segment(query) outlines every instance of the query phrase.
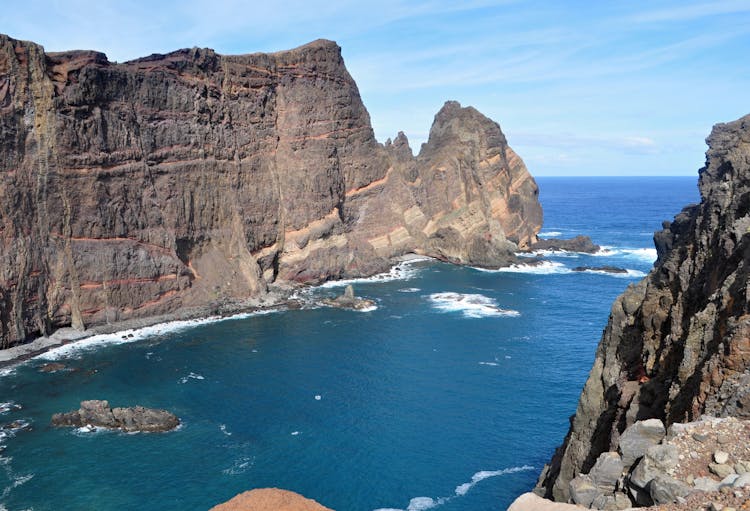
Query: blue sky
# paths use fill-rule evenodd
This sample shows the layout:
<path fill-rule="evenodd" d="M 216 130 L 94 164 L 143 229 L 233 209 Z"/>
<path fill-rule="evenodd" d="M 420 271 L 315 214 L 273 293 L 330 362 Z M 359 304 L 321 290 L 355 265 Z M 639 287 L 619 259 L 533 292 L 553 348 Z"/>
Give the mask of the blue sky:
<path fill-rule="evenodd" d="M 427 136 L 433 117 L 445 100 L 454 99 L 475 107 L 501 125 L 512 147 L 522 156 L 533 175 L 694 175 L 704 161 L 705 139 L 714 123 L 730 121 L 750 112 L 750 0 L 651 1 L 493 1 L 383 0 L 376 2 L 342 0 L 255 2 L 235 0 L 195 1 L 26 0 L 0 12 L 0 32 L 42 44 L 49 52 L 70 49 L 98 49 L 117 61 L 194 46 L 213 48 L 223 54 L 288 49 L 317 38 L 333 39 L 341 45 L 348 69 L 358 84 L 378 139 L 382 141 L 403 129 L 416 153 Z"/>

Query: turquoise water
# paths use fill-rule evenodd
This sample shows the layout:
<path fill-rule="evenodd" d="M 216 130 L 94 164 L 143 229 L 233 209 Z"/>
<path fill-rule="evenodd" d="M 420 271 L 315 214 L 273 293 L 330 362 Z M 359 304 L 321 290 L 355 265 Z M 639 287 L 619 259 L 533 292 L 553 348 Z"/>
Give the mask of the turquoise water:
<path fill-rule="evenodd" d="M 3 437 L 0 464 L 0 509 L 204 510 L 248 488 L 276 486 L 296 491 L 339 511 L 376 509 L 478 511 L 504 509 L 517 494 L 531 489 L 540 470 L 564 436 L 614 298 L 649 269 L 654 258 L 652 233 L 688 203 L 698 200 L 695 178 L 540 178 L 541 198 L 545 211 L 545 233 L 587 234 L 608 249 L 600 256 L 568 254 L 539 269 L 521 268 L 514 272 L 490 272 L 430 262 L 411 263 L 376 281 L 354 283 L 358 294 L 376 299 L 379 307 L 370 313 L 311 308 L 180 327 L 166 326 L 137 334 L 125 344 L 119 335 L 96 347 L 69 350 L 27 363 L 0 378 L 0 402 L 14 402 L 23 408 L 0 412 L 0 424 L 20 419 L 30 422 L 32 429 Z M 48 427 L 51 413 L 75 409 L 82 399 L 107 399 L 114 405 L 141 405 L 168 408 L 185 421 L 179 431 L 163 434 L 86 433 Z M 569 272 L 572 266 L 612 264 L 632 270 L 628 276 Z M 72 370 L 50 374 L 37 371 L 52 357 Z M 321 288 L 315 294 L 338 294 L 341 288 Z"/>

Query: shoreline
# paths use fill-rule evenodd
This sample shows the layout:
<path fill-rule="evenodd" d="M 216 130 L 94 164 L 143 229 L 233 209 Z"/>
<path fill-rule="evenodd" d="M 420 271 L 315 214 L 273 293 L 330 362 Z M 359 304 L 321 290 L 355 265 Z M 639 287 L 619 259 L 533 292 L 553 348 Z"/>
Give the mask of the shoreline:
<path fill-rule="evenodd" d="M 52 350 L 67 345 L 77 343 L 98 335 L 114 334 L 178 321 L 203 320 L 213 318 L 217 320 L 228 319 L 236 315 L 266 311 L 272 312 L 277 310 L 294 309 L 298 308 L 299 302 L 294 296 L 296 292 L 306 288 L 314 288 L 324 286 L 328 283 L 343 284 L 353 279 L 335 279 L 312 285 L 304 285 L 288 282 L 270 284 L 267 293 L 263 296 L 241 300 L 230 301 L 220 304 L 211 304 L 180 309 L 171 313 L 130 319 L 104 324 L 94 325 L 82 331 L 67 326 L 58 329 L 48 336 L 38 337 L 28 342 L 0 350 L 0 370 L 11 368 Z M 435 259 L 427 256 L 412 253 L 394 257 L 388 270 L 365 277 L 357 277 L 356 279 L 369 279 L 388 272 L 400 265 Z"/>
<path fill-rule="evenodd" d="M 0 350 L 0 369 L 8 369 L 59 347 L 80 342 L 95 336 L 112 334 L 180 321 L 201 320 L 213 318 L 217 320 L 228 319 L 236 315 L 265 311 L 283 310 L 295 300 L 290 299 L 298 287 L 285 285 L 271 287 L 266 295 L 245 300 L 180 309 L 171 313 L 119 321 L 106 324 L 95 325 L 82 331 L 69 327 L 63 327 L 56 330 L 49 336 L 39 337 L 29 342 Z"/>

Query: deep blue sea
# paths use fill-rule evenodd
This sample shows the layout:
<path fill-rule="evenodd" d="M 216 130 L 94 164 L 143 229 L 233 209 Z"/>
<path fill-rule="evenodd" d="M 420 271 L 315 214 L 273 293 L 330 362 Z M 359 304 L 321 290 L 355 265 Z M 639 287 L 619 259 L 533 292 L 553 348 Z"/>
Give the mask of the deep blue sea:
<path fill-rule="evenodd" d="M 695 177 L 672 178 L 539 178 L 545 216 L 543 236 L 586 234 L 605 248 L 602 255 L 565 254 L 538 268 L 521 267 L 503 271 L 486 271 L 426 261 L 402 265 L 383 277 L 354 283 L 357 294 L 377 300 L 377 310 L 358 312 L 322 308 L 278 312 L 221 321 L 160 326 L 137 332 L 125 343 L 120 335 L 101 337 L 25 363 L 0 377 L 0 402 L 20 405 L 0 407 L 0 424 L 22 419 L 31 423 L 28 431 L 0 433 L 0 510 L 204 510 L 251 488 L 274 486 L 296 491 L 338 511 L 408 510 L 499 511 L 534 484 L 540 470 L 564 437 L 614 298 L 650 269 L 655 258 L 651 235 L 686 204 L 699 201 Z M 164 434 L 88 433 L 48 426 L 52 413 L 76 409 L 83 399 L 108 399 L 113 406 L 141 405 L 170 409 L 185 422 L 179 430 Z M 607 264 L 630 269 L 627 276 L 570 272 L 573 266 Z M 48 374 L 37 369 L 52 359 L 66 364 L 70 370 Z M 339 294 L 342 289 L 328 286 L 311 291 L 318 294 Z"/>

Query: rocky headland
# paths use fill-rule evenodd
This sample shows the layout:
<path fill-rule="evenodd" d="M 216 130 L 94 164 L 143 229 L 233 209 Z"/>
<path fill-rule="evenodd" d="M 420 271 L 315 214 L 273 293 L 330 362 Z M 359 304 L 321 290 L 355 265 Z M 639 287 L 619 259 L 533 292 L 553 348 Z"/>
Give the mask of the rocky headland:
<path fill-rule="evenodd" d="M 160 432 L 171 431 L 180 425 L 180 419 L 166 410 L 147 408 L 140 406 L 111 408 L 107 400 L 88 400 L 80 402 L 80 409 L 69 412 L 53 414 L 51 421 L 52 425 L 58 427 L 71 427 L 95 429 L 101 428 L 131 432 Z"/>
<path fill-rule="evenodd" d="M 508 145 L 500 127 L 474 109 L 449 100 L 436 115 L 428 139 L 415 158 L 403 133 L 382 145 L 375 139 L 367 112 L 335 42 L 319 40 L 286 52 L 225 56 L 208 49 L 186 49 L 123 63 L 109 62 L 104 54 L 93 51 L 46 52 L 36 44 L 0 35 L 0 258 L 0 347 L 6 348 L 69 326 L 75 330 L 189 311 L 196 315 L 267 296 L 273 287 L 371 275 L 389 268 L 395 257 L 414 252 L 451 262 L 496 267 L 516 261 L 513 253 L 534 243 L 542 221 L 537 186 L 518 155 Z"/>
<path fill-rule="evenodd" d="M 750 506 L 746 472 L 750 434 L 746 420 L 750 418 L 750 237 L 750 115 L 730 123 L 716 125 L 707 140 L 706 164 L 699 172 L 700 204 L 687 207 L 654 236 L 658 257 L 653 270 L 641 282 L 632 285 L 615 302 L 566 438 L 541 476 L 536 493 L 559 502 L 574 502 L 601 510 L 656 504 L 693 509 Z M 707 491 L 724 496 L 726 503 L 701 494 Z"/>

